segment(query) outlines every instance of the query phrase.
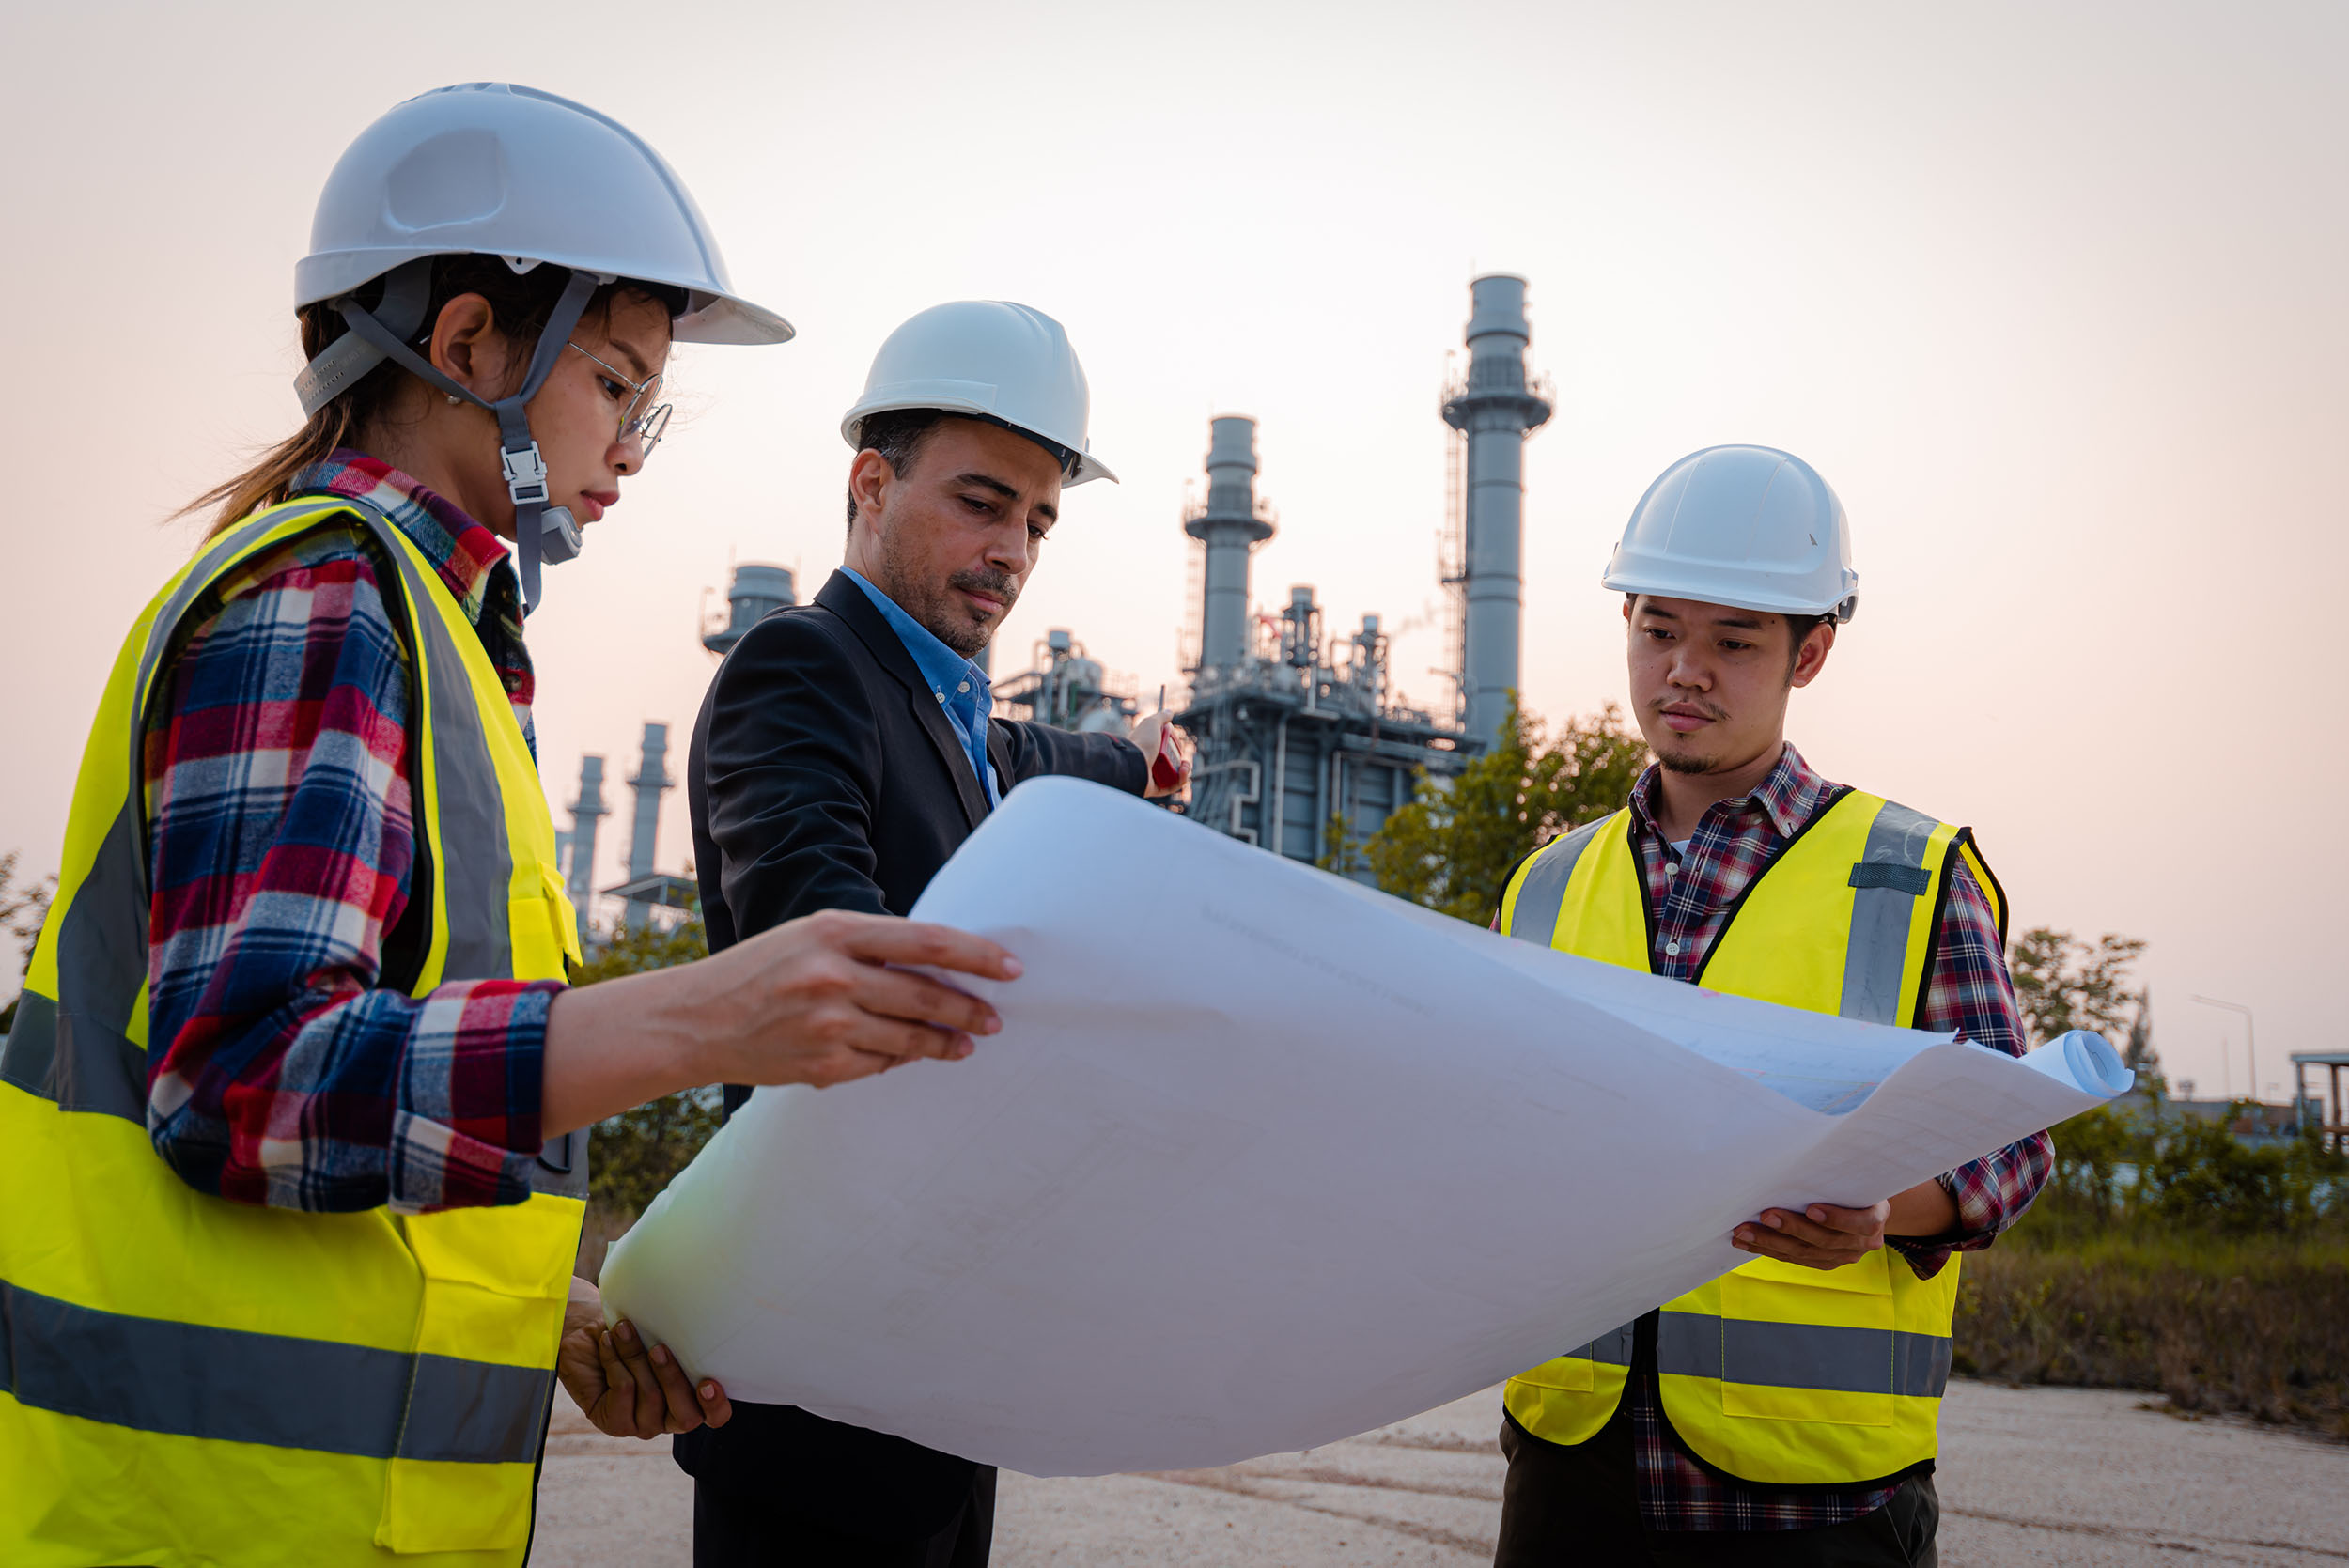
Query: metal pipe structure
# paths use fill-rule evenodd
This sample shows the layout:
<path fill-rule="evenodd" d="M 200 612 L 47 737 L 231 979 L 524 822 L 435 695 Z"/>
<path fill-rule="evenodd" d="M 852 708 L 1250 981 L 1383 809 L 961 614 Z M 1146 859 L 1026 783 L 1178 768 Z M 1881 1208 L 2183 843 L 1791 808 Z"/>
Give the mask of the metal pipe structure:
<path fill-rule="evenodd" d="M 1274 782 L 1270 797 L 1265 808 L 1269 825 L 1263 841 L 1277 854 L 1286 854 L 1287 737 L 1290 717 L 1284 713 L 1279 718 L 1275 748 Z"/>
<path fill-rule="evenodd" d="M 629 882 L 642 882 L 654 875 L 661 795 L 677 784 L 665 771 L 667 724 L 649 721 L 644 725 L 642 764 L 637 774 L 627 781 L 634 795 L 632 832 L 629 857 Z M 650 921 L 651 902 L 633 898 L 628 902 L 626 918 L 630 928 L 641 928 Z"/>
<path fill-rule="evenodd" d="M 568 893 L 575 908 L 582 945 L 587 941 L 599 818 L 610 814 L 601 794 L 605 758 L 599 754 L 586 754 L 582 757 L 578 798 L 568 807 L 573 824 L 569 833 L 570 854 L 568 875 Z"/>
<path fill-rule="evenodd" d="M 1526 281 L 1511 274 L 1489 274 L 1471 281 L 1471 316 L 1465 332 L 1470 359 L 1465 381 L 1448 391 L 1442 417 L 1468 439 L 1464 571 L 1465 610 L 1460 693 L 1467 744 L 1480 750 L 1493 745 L 1505 720 L 1511 694 L 1518 686 L 1521 644 L 1523 447 L 1525 436 L 1547 422 L 1554 410 L 1541 382 L 1529 382 L 1523 358 L 1531 336 L 1524 307 Z"/>
<path fill-rule="evenodd" d="M 1223 416 L 1211 421 L 1211 442 L 1206 463 L 1208 484 L 1206 503 L 1185 521 L 1185 532 L 1205 544 L 1199 669 L 1229 673 L 1242 666 L 1250 650 L 1249 557 L 1255 546 L 1273 536 L 1274 524 L 1261 513 L 1254 492 L 1256 421 L 1243 416 Z"/>

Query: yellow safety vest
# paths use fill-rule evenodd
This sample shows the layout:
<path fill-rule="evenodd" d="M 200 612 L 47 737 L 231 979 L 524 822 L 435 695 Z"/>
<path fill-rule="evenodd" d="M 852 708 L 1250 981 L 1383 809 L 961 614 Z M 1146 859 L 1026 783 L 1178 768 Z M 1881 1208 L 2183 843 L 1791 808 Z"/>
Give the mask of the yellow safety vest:
<path fill-rule="evenodd" d="M 140 755 L 145 708 L 177 651 L 177 631 L 237 569 L 310 532 L 335 527 L 371 537 L 397 571 L 383 586 L 411 655 L 419 855 L 415 895 L 430 924 L 416 995 L 455 978 L 560 979 L 578 952 L 573 916 L 556 876 L 553 828 L 526 741 L 477 635 L 427 558 L 371 506 L 310 497 L 263 510 L 211 543 L 148 606 L 126 638 L 94 722 L 71 806 L 59 884 L 0 1063 L 0 1183 L 10 1211 L 0 1230 L 0 1560 L 15 1568 L 86 1568 L 92 1564 L 520 1564 L 524 1558 L 558 1337 L 583 1211 L 586 1137 L 575 1134 L 542 1152 L 540 1190 L 521 1205 L 432 1213 L 304 1213 L 230 1202 L 192 1189 L 155 1155 L 147 1127 L 148 816 Z"/>
<path fill-rule="evenodd" d="M 1830 1272 L 1760 1258 L 1667 1303 L 1652 1318 L 1660 1395 L 1675 1433 L 1701 1460 L 1734 1478 L 1771 1485 L 1862 1483 L 1899 1474 L 1937 1452 L 1937 1406 L 1949 1374 L 1957 1261 L 1923 1281 L 1887 1249 Z M 1968 834 L 1876 796 L 1851 790 L 1813 819 L 1747 890 L 1695 977 L 1709 988 L 1826 1013 L 1909 1027 L 1924 992 L 1952 861 L 1961 855 L 2004 923 L 2003 897 Z M 1559 838 L 1521 864 L 1504 888 L 1501 927 L 1510 935 L 1626 968 L 1652 970 L 1651 914 L 1628 809 Z M 1624 1326 L 1509 1381 L 1505 1407 L 1526 1431 L 1559 1445 L 1590 1441 L 1619 1407 L 1641 1322 Z"/>

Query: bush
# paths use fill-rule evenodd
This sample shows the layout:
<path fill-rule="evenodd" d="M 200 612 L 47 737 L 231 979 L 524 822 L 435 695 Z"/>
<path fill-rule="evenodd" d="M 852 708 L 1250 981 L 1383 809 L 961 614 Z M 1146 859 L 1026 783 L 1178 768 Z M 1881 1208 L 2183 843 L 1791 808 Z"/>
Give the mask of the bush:
<path fill-rule="evenodd" d="M 1965 1258 L 1956 1311 L 1954 1370 L 2023 1383 L 2111 1387 L 2162 1393 L 2181 1412 L 2238 1414 L 2349 1438 L 2349 1166 L 2309 1136 L 2281 1146 L 2247 1146 L 2221 1122 L 2158 1115 L 2158 1100 L 2135 1096 L 2063 1123 L 2055 1132 L 2057 1168 L 2035 1206 L 1990 1250 Z"/>
<path fill-rule="evenodd" d="M 2243 1101 L 2222 1121 L 2168 1113 L 2158 1097 L 2134 1094 L 2125 1100 L 2073 1118 L 2055 1130 L 2056 1167 L 2032 1213 L 2036 1230 L 2015 1234 L 2099 1234 L 2115 1226 L 2166 1235 L 2180 1228 L 2234 1236 L 2305 1234 L 2342 1213 L 2349 1195 L 2349 1160 L 2326 1149 L 2313 1132 L 2287 1143 L 2255 1146 L 2239 1140 L 2228 1128 L 2246 1112 Z"/>

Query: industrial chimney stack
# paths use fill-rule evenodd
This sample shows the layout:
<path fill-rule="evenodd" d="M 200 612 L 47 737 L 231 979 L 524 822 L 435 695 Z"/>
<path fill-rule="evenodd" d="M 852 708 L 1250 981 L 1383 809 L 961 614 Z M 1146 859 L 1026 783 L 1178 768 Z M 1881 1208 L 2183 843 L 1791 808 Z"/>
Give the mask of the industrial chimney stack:
<path fill-rule="evenodd" d="M 1275 525 L 1260 513 L 1253 488 L 1258 466 L 1254 448 L 1255 420 L 1242 416 L 1224 416 L 1211 421 L 1211 443 L 1206 461 L 1208 482 L 1206 502 L 1186 520 L 1185 531 L 1205 545 L 1199 671 L 1233 672 L 1243 664 L 1249 650 L 1250 604 L 1249 560 L 1253 548 L 1272 536 Z"/>
<path fill-rule="evenodd" d="M 602 794 L 604 757 L 596 753 L 582 756 L 579 795 L 569 808 L 572 819 L 568 891 L 577 914 L 580 939 L 583 947 L 587 939 L 599 819 L 609 814 Z"/>
<path fill-rule="evenodd" d="M 1492 273 L 1471 282 L 1471 316 L 1465 332 L 1470 358 L 1466 380 L 1449 391 L 1443 409 L 1445 422 L 1467 438 L 1467 480 L 1462 578 L 1465 598 L 1460 691 L 1467 741 L 1479 750 L 1492 745 L 1506 717 L 1510 692 L 1518 686 L 1521 634 L 1522 447 L 1525 436 L 1548 421 L 1553 411 L 1543 382 L 1529 382 L 1523 360 L 1531 334 L 1524 309 L 1525 279 Z"/>
<path fill-rule="evenodd" d="M 642 765 L 638 773 L 628 781 L 634 794 L 632 835 L 629 853 L 629 881 L 635 884 L 653 878 L 661 796 L 677 783 L 665 772 L 666 723 L 648 721 L 644 726 Z M 650 918 L 651 902 L 631 898 L 627 905 L 627 921 L 631 928 L 641 928 Z"/>

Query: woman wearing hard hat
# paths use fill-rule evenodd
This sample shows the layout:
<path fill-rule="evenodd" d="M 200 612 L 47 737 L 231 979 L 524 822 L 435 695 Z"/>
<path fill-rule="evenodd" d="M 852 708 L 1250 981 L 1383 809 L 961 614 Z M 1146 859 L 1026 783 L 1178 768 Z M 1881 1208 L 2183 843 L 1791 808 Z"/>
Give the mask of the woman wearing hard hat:
<path fill-rule="evenodd" d="M 578 950 L 530 737 L 535 676 L 521 631 L 545 562 L 566 560 L 662 436 L 660 381 L 671 341 L 780 343 L 791 327 L 734 293 L 707 225 L 668 165 L 625 128 L 574 102 L 516 86 L 473 84 L 412 99 L 365 131 L 330 175 L 297 280 L 305 425 L 198 505 L 221 504 L 219 526 L 130 629 L 95 719 L 71 809 L 59 887 L 0 1066 L 0 1188 L 15 1201 L 0 1237 L 0 1560 L 11 1564 L 520 1563 L 528 1548 L 536 1467 L 556 1368 L 604 1428 L 647 1435 L 724 1418 L 723 1394 L 624 1332 L 606 1334 L 588 1289 L 565 1327 L 593 1121 L 667 1092 L 711 1081 L 838 1083 L 915 1056 L 961 1057 L 997 1020 L 983 1003 L 887 965 L 921 963 L 1008 979 L 1017 963 L 981 939 L 885 918 L 833 914 L 786 925 L 704 963 L 569 992 L 562 981 Z"/>

